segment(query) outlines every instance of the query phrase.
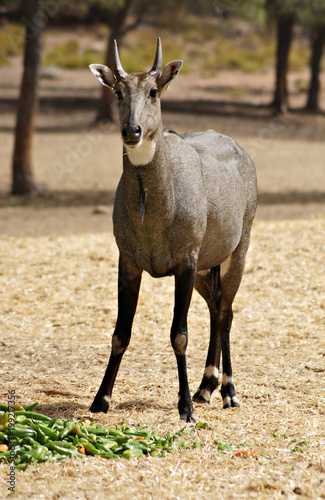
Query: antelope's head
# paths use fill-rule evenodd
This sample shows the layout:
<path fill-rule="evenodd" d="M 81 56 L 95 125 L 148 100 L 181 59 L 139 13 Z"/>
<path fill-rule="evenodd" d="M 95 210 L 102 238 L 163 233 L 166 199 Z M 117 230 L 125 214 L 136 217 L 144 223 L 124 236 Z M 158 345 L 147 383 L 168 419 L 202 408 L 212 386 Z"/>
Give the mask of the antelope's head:
<path fill-rule="evenodd" d="M 105 86 L 111 89 L 118 99 L 118 104 L 122 139 L 131 163 L 138 165 L 149 163 L 153 157 L 156 144 L 156 133 L 161 126 L 161 118 L 160 97 L 168 87 L 170 82 L 178 73 L 182 65 L 182 61 L 178 60 L 170 62 L 162 70 L 162 51 L 160 38 L 158 37 L 156 55 L 152 68 L 147 72 L 126 73 L 121 64 L 115 39 L 114 44 L 113 71 L 104 65 L 96 64 L 90 65 L 90 69 L 97 79 Z"/>

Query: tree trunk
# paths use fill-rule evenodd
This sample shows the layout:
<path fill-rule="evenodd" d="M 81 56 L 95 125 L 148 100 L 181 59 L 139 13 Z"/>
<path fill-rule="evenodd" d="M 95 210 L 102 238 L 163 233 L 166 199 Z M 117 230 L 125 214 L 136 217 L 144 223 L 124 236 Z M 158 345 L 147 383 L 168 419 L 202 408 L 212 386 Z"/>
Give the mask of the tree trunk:
<path fill-rule="evenodd" d="M 38 85 L 41 55 L 41 42 L 43 18 L 43 13 L 41 7 L 41 0 L 29 0 L 26 3 L 26 17 L 23 18 L 25 25 L 25 40 L 24 67 L 17 112 L 12 172 L 12 194 L 17 195 L 21 195 L 30 194 L 35 188 L 32 171 L 32 142 L 34 131 L 34 123 L 37 110 L 38 100 Z"/>
<path fill-rule="evenodd" d="M 287 109 L 287 83 L 288 61 L 290 47 L 292 39 L 294 20 L 294 15 L 283 15 L 278 17 L 277 22 L 277 41 L 276 64 L 276 81 L 274 97 L 272 105 L 275 111 L 278 113 L 284 114 Z"/>
<path fill-rule="evenodd" d="M 125 1 L 122 7 L 117 7 L 112 14 L 110 23 L 111 27 L 108 39 L 105 61 L 105 65 L 111 68 L 113 67 L 113 56 L 114 44 L 113 46 L 114 38 L 118 40 L 123 30 L 125 21 L 132 2 L 132 0 L 125 0 Z M 109 88 L 103 86 L 97 114 L 95 122 L 106 121 L 114 122 L 113 104 L 115 101 L 115 97 Z"/>
<path fill-rule="evenodd" d="M 322 55 L 325 42 L 325 25 L 319 27 L 315 30 L 313 34 L 312 47 L 312 53 L 310 62 L 311 78 L 308 94 L 308 98 L 306 108 L 313 111 L 317 111 L 319 108 L 319 101 L 320 81 L 319 77 L 320 73 L 320 68 Z"/>

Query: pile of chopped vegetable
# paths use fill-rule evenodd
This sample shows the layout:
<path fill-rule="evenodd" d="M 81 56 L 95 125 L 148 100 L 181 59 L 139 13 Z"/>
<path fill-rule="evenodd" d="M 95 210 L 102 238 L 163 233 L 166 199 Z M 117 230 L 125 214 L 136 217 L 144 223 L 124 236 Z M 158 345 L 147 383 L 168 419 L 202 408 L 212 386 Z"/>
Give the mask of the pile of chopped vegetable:
<path fill-rule="evenodd" d="M 60 418 L 51 418 L 32 411 L 38 403 L 28 406 L 15 405 L 9 409 L 7 404 L 0 404 L 0 461 L 14 462 L 16 468 L 25 470 L 29 463 L 36 463 L 48 461 L 59 461 L 69 457 L 76 457 L 83 458 L 87 455 L 97 456 L 103 459 L 113 459 L 139 457 L 146 455 L 163 457 L 181 447 L 189 447 L 188 442 L 177 439 L 187 430 L 180 431 L 175 435 L 169 433 L 164 437 L 143 427 L 133 428 L 123 424 L 118 428 L 103 428 L 100 424 L 87 420 L 67 420 Z M 14 413 L 14 425 L 11 425 L 10 417 Z"/>

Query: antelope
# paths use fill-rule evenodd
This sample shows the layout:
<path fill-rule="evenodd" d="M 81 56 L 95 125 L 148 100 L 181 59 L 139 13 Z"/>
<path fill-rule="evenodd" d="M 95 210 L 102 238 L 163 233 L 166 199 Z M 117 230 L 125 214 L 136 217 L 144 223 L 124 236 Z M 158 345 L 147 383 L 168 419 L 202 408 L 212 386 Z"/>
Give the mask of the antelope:
<path fill-rule="evenodd" d="M 121 64 L 116 41 L 114 41 L 113 71 L 104 65 L 92 64 L 90 68 L 95 77 L 117 96 L 123 151 L 123 172 L 117 188 L 113 213 L 114 234 L 119 251 L 118 290 L 118 311 L 108 366 L 98 391 L 90 408 L 91 412 L 107 412 L 110 405 L 113 387 L 123 355 L 129 344 L 143 270 L 156 278 L 173 275 L 175 280 L 174 309 L 170 337 L 176 358 L 179 378 L 178 409 L 180 418 L 186 422 L 195 422 L 186 366 L 186 350 L 188 342 L 187 317 L 194 287 L 205 300 L 210 314 L 210 339 L 203 378 L 198 390 L 192 398 L 195 403 L 209 403 L 211 394 L 218 387 L 220 358 L 222 352 L 222 377 L 221 392 L 224 408 L 239 407 L 232 377 L 229 337 L 233 314 L 232 304 L 241 283 L 257 201 L 256 177 L 254 164 L 246 152 L 231 138 L 211 130 L 180 135 L 171 130 L 163 130 L 160 99 L 181 68 L 183 60 L 170 61 L 162 70 L 162 51 L 160 38 L 158 38 L 154 63 L 149 72 L 126 73 Z"/>

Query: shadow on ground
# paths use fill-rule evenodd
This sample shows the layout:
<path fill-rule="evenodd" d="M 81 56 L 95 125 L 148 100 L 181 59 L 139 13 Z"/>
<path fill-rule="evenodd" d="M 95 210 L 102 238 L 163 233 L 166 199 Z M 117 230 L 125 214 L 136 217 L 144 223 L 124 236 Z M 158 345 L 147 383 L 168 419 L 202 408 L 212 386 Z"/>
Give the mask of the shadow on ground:
<path fill-rule="evenodd" d="M 35 193 L 29 196 L 14 196 L 4 193 L 0 193 L 0 208 L 11 206 L 22 206 L 26 205 L 43 208 L 48 207 L 62 207 L 95 206 L 99 205 L 108 206 L 114 204 L 115 194 L 115 190 L 92 190 L 90 191 L 52 191 L 40 193 Z M 307 204 L 311 203 L 316 204 L 325 204 L 325 192 L 321 191 L 309 191 L 305 192 L 291 191 L 289 192 L 260 192 L 258 199 L 259 205 L 273 205 L 280 204 L 284 205 L 297 204 Z"/>

